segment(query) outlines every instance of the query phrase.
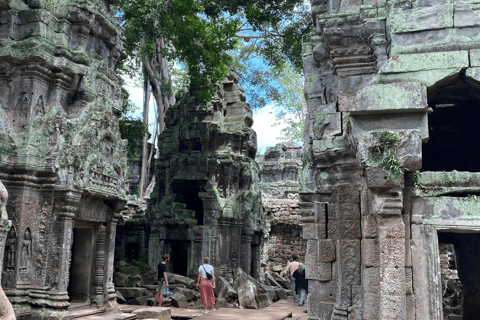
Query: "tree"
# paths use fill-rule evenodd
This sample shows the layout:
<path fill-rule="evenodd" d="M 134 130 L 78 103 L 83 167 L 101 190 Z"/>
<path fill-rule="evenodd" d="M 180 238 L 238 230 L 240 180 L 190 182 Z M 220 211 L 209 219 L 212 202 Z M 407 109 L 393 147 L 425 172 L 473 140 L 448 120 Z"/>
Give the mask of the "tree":
<path fill-rule="evenodd" d="M 188 72 L 191 89 L 200 101 L 208 101 L 213 97 L 214 91 L 212 84 L 222 81 L 233 64 L 231 53 L 238 48 L 239 39 L 247 41 L 259 38 L 260 50 L 271 66 L 281 67 L 286 59 L 294 68 L 301 69 L 301 42 L 307 39 L 311 24 L 307 18 L 307 11 L 300 0 L 224 0 L 220 1 L 208 0 L 121 0 L 119 8 L 123 15 L 127 53 L 143 64 L 145 82 L 144 117 L 148 116 L 149 91 L 153 94 L 157 109 L 158 133 L 164 130 L 164 116 L 167 109 L 174 101 L 168 65 L 168 61 L 180 61 L 185 65 Z M 146 160 L 146 136 L 144 142 L 144 154 L 142 166 L 142 176 L 144 176 L 152 155 Z M 141 195 L 145 186 L 145 182 L 142 178 L 140 185 Z"/>

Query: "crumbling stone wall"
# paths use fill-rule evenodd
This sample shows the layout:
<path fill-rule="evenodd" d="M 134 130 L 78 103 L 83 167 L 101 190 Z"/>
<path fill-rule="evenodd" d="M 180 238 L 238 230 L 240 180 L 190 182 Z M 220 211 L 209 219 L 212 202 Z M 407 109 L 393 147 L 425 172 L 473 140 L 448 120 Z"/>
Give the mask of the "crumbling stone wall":
<path fill-rule="evenodd" d="M 7 210 L 13 225 L 7 236 L 2 275 L 2 286 L 13 305 L 17 319 L 63 319 L 69 317 L 69 299 L 76 297 L 91 304 L 110 306 L 116 297 L 112 281 L 113 273 L 113 252 L 117 220 L 126 202 L 126 183 L 128 173 L 126 159 L 126 142 L 121 139 L 118 127 L 118 118 L 123 110 L 125 93 L 121 86 L 122 82 L 115 69 L 122 56 L 121 29 L 109 9 L 115 1 L 102 0 L 82 1 L 39 1 L 4 1 L 0 7 L 2 19 L 0 26 L 0 177 L 10 195 Z"/>
<path fill-rule="evenodd" d="M 191 93 L 187 92 L 178 97 L 177 103 L 168 110 L 166 116 L 166 129 L 159 137 L 158 143 L 159 153 L 155 165 L 156 186 L 151 195 L 147 216 L 150 232 L 148 236 L 148 261 L 151 266 L 156 266 L 164 253 L 170 253 L 172 272 L 186 276 L 196 274 L 199 265 L 203 264 L 203 256 L 210 256 L 210 263 L 225 275 L 231 274 L 235 267 L 240 267 L 248 274 L 258 278 L 260 274 L 260 251 L 264 230 L 264 219 L 261 204 L 258 175 L 258 167 L 255 162 L 256 148 L 256 134 L 251 128 L 253 123 L 251 107 L 245 102 L 245 95 L 234 73 L 230 73 L 223 83 L 216 88 L 216 95 L 210 103 L 200 104 Z"/>
<path fill-rule="evenodd" d="M 256 160 L 259 165 L 260 189 L 262 193 L 262 203 L 265 214 L 266 228 L 267 232 L 262 253 L 262 263 L 269 269 L 273 269 L 277 270 L 285 266 L 293 254 L 298 254 L 300 261 L 304 261 L 304 257 L 306 241 L 302 237 L 302 227 L 298 210 L 298 194 L 299 188 L 298 175 L 302 165 L 302 148 L 291 142 L 282 142 L 271 148 L 268 148 L 263 156 L 259 156 Z"/>
<path fill-rule="evenodd" d="M 323 2 L 313 0 L 311 4 L 315 33 L 304 47 L 305 94 L 308 112 L 304 144 L 304 165 L 301 176 L 300 209 L 304 237 L 307 241 L 307 275 L 310 292 L 308 308 L 309 319 L 442 319 L 442 297 L 438 239 L 445 233 L 477 232 L 480 221 L 477 213 L 476 194 L 480 188 L 476 164 L 479 157 L 476 147 L 464 149 L 462 145 L 477 146 L 478 140 L 475 109 L 480 85 L 478 67 L 478 11 L 473 2 L 384 2 L 335 1 Z M 466 291 L 463 319 L 475 319 L 480 309 L 475 289 L 479 283 L 473 276 L 476 265 L 459 269 L 459 278 L 469 282 L 469 287 Z M 477 249 L 468 236 L 453 236 L 459 248 Z M 468 250 L 456 252 L 461 259 L 468 259 Z"/>

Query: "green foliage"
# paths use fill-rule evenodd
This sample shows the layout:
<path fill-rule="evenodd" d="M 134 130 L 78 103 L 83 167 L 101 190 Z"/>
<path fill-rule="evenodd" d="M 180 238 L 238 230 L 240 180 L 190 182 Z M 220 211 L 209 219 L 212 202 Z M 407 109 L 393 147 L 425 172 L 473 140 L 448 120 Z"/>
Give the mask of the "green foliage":
<path fill-rule="evenodd" d="M 133 162 L 137 155 L 138 144 L 144 135 L 148 133 L 148 129 L 144 124 L 142 120 L 138 119 L 131 115 L 135 109 L 130 103 L 130 108 L 125 109 L 126 114 L 119 118 L 119 127 L 122 139 L 127 139 L 128 143 L 127 158 L 129 162 Z"/>
<path fill-rule="evenodd" d="M 401 138 L 399 136 L 393 133 L 386 131 L 380 132 L 380 134 L 376 148 L 377 152 L 383 156 L 380 165 L 384 170 L 391 172 L 393 176 L 397 176 L 403 172 L 402 168 L 400 166 L 400 161 L 396 154 L 396 150 L 398 142 Z"/>
<path fill-rule="evenodd" d="M 346 131 L 347 133 L 351 131 L 351 127 L 350 114 L 347 114 L 346 118 L 345 119 L 345 123 Z"/>
<path fill-rule="evenodd" d="M 413 178 L 413 186 L 419 188 L 425 188 L 423 184 L 420 183 L 421 172 L 418 170 L 417 169 L 414 173 Z"/>
<path fill-rule="evenodd" d="M 301 58 L 301 46 L 303 41 L 307 40 L 312 26 L 309 7 L 304 5 L 300 0 L 245 0 L 241 2 L 229 0 L 219 2 L 210 0 L 201 1 L 185 0 L 121 0 L 119 7 L 123 12 L 127 54 L 140 59 L 145 56 L 150 57 L 160 54 L 169 61 L 181 61 L 186 67 L 190 80 L 191 87 L 195 90 L 196 97 L 205 102 L 212 98 L 214 91 L 212 84 L 223 80 L 234 62 L 229 54 L 238 49 L 238 38 L 249 40 L 251 36 L 259 40 L 257 49 L 269 62 L 271 66 L 281 66 L 288 60 L 296 71 L 300 71 L 302 67 Z M 160 49 L 157 42 L 161 38 L 166 45 Z"/>

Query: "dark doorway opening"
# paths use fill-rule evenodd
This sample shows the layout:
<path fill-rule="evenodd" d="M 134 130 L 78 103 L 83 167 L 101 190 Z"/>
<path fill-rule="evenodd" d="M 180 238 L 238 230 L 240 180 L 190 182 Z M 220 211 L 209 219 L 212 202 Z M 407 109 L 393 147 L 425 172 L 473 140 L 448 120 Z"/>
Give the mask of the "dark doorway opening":
<path fill-rule="evenodd" d="M 126 244 L 125 251 L 125 256 L 127 260 L 127 261 L 138 260 L 139 260 L 139 256 L 141 248 L 140 243 L 133 242 L 129 242 Z"/>
<path fill-rule="evenodd" d="M 68 294 L 71 302 L 85 302 L 89 303 L 91 295 L 93 282 L 93 264 L 92 264 L 94 257 L 94 228 L 74 228 L 73 233 L 72 256 L 70 268 L 70 279 L 68 289 Z"/>
<path fill-rule="evenodd" d="M 184 276 L 188 276 L 189 252 L 190 243 L 186 241 L 175 243 L 170 243 L 170 255 L 172 272 Z"/>
<path fill-rule="evenodd" d="M 480 85 L 466 79 L 464 71 L 451 79 L 447 79 L 433 86 L 428 89 L 428 103 L 432 112 L 428 116 L 429 141 L 422 147 L 422 171 L 459 171 L 480 172 L 480 127 L 479 123 L 480 117 Z"/>
<path fill-rule="evenodd" d="M 190 210 L 195 212 L 195 218 L 197 222 L 197 225 L 204 225 L 204 209 L 203 202 L 199 195 L 199 192 L 203 192 L 205 191 L 204 187 L 206 183 L 205 181 L 178 180 L 177 180 L 172 186 L 173 191 L 176 195 L 175 202 L 186 203 L 186 209 Z"/>
<path fill-rule="evenodd" d="M 458 274 L 458 278 L 461 282 L 460 288 L 450 286 L 450 291 L 457 291 L 461 290 L 461 297 L 456 297 L 461 303 L 461 307 L 453 306 L 454 310 L 446 310 L 446 312 L 453 311 L 454 314 L 463 314 L 463 320 L 472 320 L 477 319 L 480 312 L 480 233 L 438 233 L 439 243 L 454 245 L 450 251 L 453 253 L 454 261 L 450 267 L 455 269 Z M 444 306 L 448 301 L 444 301 Z M 454 283 L 450 283 L 452 286 Z"/>

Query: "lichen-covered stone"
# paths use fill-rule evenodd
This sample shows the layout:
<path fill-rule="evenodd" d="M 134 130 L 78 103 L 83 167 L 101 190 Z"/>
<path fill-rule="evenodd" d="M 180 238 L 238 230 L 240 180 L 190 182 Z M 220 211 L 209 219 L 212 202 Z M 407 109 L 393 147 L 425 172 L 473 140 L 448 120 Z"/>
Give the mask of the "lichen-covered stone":
<path fill-rule="evenodd" d="M 52 319 L 68 316 L 69 300 L 75 297 L 101 306 L 116 298 L 113 282 L 113 255 L 117 220 L 126 202 L 128 175 L 126 152 L 127 143 L 121 137 L 118 126 L 118 118 L 124 109 L 126 94 L 116 70 L 117 64 L 124 58 L 121 28 L 109 8 L 116 1 L 100 0 L 84 1 L 68 0 L 55 2 L 39 0 L 35 1 L 6 1 L 1 5 L 0 48 L 0 93 L 0 177 L 12 198 L 7 210 L 13 226 L 7 238 L 7 250 L 2 275 L 2 285 L 13 304 L 18 318 L 33 319 L 41 314 Z"/>

